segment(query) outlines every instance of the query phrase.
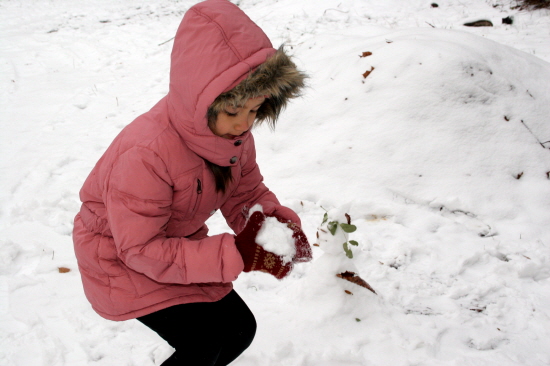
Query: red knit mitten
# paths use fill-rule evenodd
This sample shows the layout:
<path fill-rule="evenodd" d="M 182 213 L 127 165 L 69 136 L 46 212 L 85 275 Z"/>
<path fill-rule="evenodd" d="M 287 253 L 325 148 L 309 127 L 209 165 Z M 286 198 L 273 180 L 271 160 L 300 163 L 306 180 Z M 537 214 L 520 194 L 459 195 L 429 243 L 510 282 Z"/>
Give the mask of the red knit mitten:
<path fill-rule="evenodd" d="M 265 216 L 262 212 L 256 211 L 250 217 L 244 229 L 239 234 L 235 236 L 235 243 L 243 259 L 244 265 L 244 272 L 256 271 L 260 271 L 268 273 L 279 279 L 284 278 L 292 270 L 293 266 L 292 262 L 284 263 L 281 257 L 265 250 L 260 245 L 256 244 L 255 240 L 258 232 L 261 228 L 265 220 Z"/>

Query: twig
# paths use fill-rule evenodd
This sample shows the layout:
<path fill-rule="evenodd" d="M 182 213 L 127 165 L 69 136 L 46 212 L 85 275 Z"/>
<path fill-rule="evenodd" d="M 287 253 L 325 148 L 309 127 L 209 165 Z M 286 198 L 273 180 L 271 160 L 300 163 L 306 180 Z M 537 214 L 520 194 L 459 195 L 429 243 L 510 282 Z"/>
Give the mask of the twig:
<path fill-rule="evenodd" d="M 327 11 L 332 10 L 337 11 L 342 13 L 347 14 L 350 12 L 348 11 L 343 11 L 338 9 L 330 8 L 328 9 L 326 9 L 323 14 L 324 15 L 325 15 Z"/>
<path fill-rule="evenodd" d="M 522 119 L 521 122 L 524 126 L 531 134 L 544 149 L 546 149 L 546 147 L 544 145 L 531 130 L 525 123 Z"/>
<path fill-rule="evenodd" d="M 163 45 L 173 40 L 175 37 L 173 37 L 171 38 L 166 41 L 159 44 L 157 45 L 159 46 Z"/>

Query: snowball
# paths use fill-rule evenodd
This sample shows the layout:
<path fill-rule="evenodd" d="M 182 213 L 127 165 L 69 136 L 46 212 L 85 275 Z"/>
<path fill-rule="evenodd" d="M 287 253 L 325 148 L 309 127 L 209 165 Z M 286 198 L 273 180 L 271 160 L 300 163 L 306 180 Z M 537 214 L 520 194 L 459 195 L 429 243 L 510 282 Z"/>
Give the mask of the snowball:
<path fill-rule="evenodd" d="M 286 225 L 288 224 L 281 223 L 274 217 L 266 217 L 266 219 L 256 238 L 256 243 L 261 246 L 266 250 L 282 257 L 282 259 L 285 264 L 291 261 L 295 254 L 296 253 L 295 242 L 292 236 L 294 232 Z"/>

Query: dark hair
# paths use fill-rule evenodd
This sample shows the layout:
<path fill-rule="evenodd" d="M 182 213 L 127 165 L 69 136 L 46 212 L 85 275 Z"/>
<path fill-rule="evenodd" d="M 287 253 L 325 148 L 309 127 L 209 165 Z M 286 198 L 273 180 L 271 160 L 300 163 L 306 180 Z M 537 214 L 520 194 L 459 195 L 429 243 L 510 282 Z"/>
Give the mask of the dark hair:
<path fill-rule="evenodd" d="M 230 166 L 225 167 L 217 165 L 207 160 L 205 160 L 207 166 L 212 173 L 214 177 L 216 186 L 216 191 L 219 192 L 225 193 L 227 186 L 232 180 L 232 174 Z M 208 124 L 210 128 L 214 127 L 216 123 L 218 113 L 209 107 L 207 116 Z"/>
<path fill-rule="evenodd" d="M 231 166 L 223 167 L 215 164 L 205 160 L 207 166 L 213 174 L 215 181 L 216 187 L 216 191 L 219 192 L 225 193 L 227 186 L 232 180 Z"/>

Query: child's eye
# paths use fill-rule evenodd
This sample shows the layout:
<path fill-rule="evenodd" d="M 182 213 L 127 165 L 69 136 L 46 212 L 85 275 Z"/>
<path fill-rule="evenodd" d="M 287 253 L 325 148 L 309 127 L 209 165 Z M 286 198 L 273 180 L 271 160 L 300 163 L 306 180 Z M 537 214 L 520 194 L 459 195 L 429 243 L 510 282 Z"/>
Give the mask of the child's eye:
<path fill-rule="evenodd" d="M 224 111 L 228 116 L 233 117 L 237 116 L 237 113 L 233 113 L 228 111 Z"/>
<path fill-rule="evenodd" d="M 257 110 L 251 110 L 250 113 L 256 113 L 259 111 Z"/>

